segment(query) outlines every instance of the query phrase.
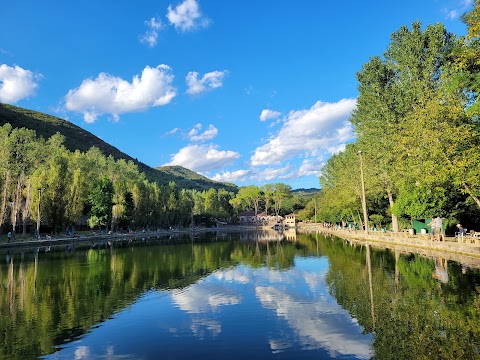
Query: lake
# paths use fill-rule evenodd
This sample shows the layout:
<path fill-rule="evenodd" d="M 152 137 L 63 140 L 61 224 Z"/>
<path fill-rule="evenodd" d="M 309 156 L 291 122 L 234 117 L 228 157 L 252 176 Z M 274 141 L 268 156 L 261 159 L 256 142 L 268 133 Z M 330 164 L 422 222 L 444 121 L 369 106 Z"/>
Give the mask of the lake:
<path fill-rule="evenodd" d="M 436 256 L 431 258 L 353 244 L 329 235 L 265 232 L 223 233 L 172 235 L 168 237 L 139 237 L 116 242 L 86 243 L 77 247 L 66 245 L 2 252 L 0 270 L 0 359 L 331 359 L 480 359 L 480 272 L 477 268 Z"/>

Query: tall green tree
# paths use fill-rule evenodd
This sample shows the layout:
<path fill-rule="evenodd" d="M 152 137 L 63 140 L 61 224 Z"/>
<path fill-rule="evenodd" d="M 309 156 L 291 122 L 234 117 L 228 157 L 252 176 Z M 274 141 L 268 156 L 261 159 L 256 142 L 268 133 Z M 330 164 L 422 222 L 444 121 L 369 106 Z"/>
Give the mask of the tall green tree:
<path fill-rule="evenodd" d="M 277 216 L 279 216 L 281 211 L 284 200 L 290 197 L 292 188 L 290 186 L 283 183 L 277 183 L 273 185 L 274 190 L 273 193 L 273 204 L 276 217 Z"/>
<path fill-rule="evenodd" d="M 113 197 L 114 192 L 113 185 L 112 181 L 107 177 L 103 177 L 95 183 L 89 196 L 89 201 L 92 207 L 91 210 L 91 215 L 89 221 L 91 227 L 98 226 L 104 226 L 108 227 L 112 217 Z"/>
<path fill-rule="evenodd" d="M 391 42 L 384 54 L 384 60 L 376 56 L 368 62 L 357 75 L 359 83 L 359 92 L 358 105 L 351 119 L 358 137 L 357 144 L 365 155 L 366 177 L 372 180 L 369 185 L 377 187 L 377 192 L 384 191 L 392 209 L 401 184 L 408 173 L 399 171 L 399 165 L 408 152 L 397 144 L 403 142 L 404 130 L 408 125 L 407 118 L 418 109 L 424 107 L 429 100 L 428 96 L 439 87 L 442 69 L 451 51 L 454 40 L 441 24 L 429 25 L 423 32 L 419 22 L 414 22 L 411 30 L 404 25 L 391 36 Z M 398 224 L 395 214 L 391 210 L 393 230 L 398 231 Z"/>

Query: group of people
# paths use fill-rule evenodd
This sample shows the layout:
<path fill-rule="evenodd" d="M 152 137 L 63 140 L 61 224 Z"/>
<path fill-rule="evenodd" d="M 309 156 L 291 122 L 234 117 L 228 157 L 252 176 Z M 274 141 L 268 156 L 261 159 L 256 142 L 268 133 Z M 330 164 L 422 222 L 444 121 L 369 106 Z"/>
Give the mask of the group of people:
<path fill-rule="evenodd" d="M 442 241 L 444 236 L 442 220 L 439 216 L 432 218 L 431 222 L 427 225 L 431 226 L 432 230 L 432 234 L 434 238 L 440 241 Z M 463 227 L 459 222 L 456 226 L 456 229 L 455 236 L 465 236 L 467 233 L 467 229 Z"/>

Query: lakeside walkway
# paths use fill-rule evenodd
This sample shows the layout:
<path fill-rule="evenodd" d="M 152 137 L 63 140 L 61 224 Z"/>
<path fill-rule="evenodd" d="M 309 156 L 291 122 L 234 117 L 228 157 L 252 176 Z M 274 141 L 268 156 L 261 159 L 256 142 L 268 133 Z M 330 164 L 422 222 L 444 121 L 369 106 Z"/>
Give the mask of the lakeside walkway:
<path fill-rule="evenodd" d="M 414 253 L 430 257 L 441 257 L 446 258 L 472 266 L 480 268 L 480 237 L 476 238 L 469 237 L 460 238 L 450 237 L 446 237 L 444 241 L 433 240 L 427 235 L 411 235 L 407 232 L 401 232 L 397 233 L 389 232 L 385 233 L 379 232 L 371 232 L 367 234 L 363 231 L 355 231 L 341 230 L 330 228 L 325 228 L 319 225 L 309 224 L 299 228 L 299 232 L 320 232 L 324 234 L 332 235 L 348 241 L 354 244 L 368 244 L 376 247 L 395 250 L 405 253 Z"/>
<path fill-rule="evenodd" d="M 152 231 L 141 231 L 126 233 L 100 234 L 96 234 L 73 236 L 59 236 L 47 238 L 43 237 L 40 239 L 31 238 L 27 240 L 20 240 L 0 243 L 0 250 L 7 250 L 21 248 L 29 248 L 54 246 L 72 244 L 78 244 L 91 242 L 120 241 L 137 238 L 164 237 L 189 234 L 193 235 L 210 232 L 233 232 L 256 231 L 256 228 L 241 226 L 220 226 L 222 227 L 206 228 L 202 227 L 194 228 L 182 228 L 171 230 L 163 229 Z"/>

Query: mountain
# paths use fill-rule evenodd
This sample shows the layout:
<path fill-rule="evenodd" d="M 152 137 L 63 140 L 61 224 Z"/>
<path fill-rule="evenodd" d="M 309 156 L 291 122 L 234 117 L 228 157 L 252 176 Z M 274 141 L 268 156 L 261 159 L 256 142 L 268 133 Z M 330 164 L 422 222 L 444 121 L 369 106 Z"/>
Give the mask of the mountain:
<path fill-rule="evenodd" d="M 303 196 L 312 196 L 322 191 L 320 190 L 322 189 L 315 188 L 311 188 L 307 189 L 303 188 L 299 188 L 299 189 L 292 190 L 292 192 L 294 195 Z"/>
<path fill-rule="evenodd" d="M 201 190 L 206 190 L 210 188 L 218 189 L 222 188 L 228 191 L 236 192 L 238 189 L 236 185 L 214 181 L 180 166 L 165 166 L 153 168 L 133 158 L 89 132 L 63 119 L 43 113 L 10 105 L 0 103 L 0 127 L 9 122 L 13 127 L 22 128 L 22 127 L 36 131 L 37 135 L 46 139 L 58 132 L 65 136 L 65 146 L 71 151 L 79 150 L 84 152 L 94 146 L 100 149 L 106 156 L 111 155 L 116 159 L 132 160 L 138 167 L 140 171 L 144 172 L 147 177 L 150 181 L 155 181 L 163 185 L 173 181 L 181 188 Z"/>

